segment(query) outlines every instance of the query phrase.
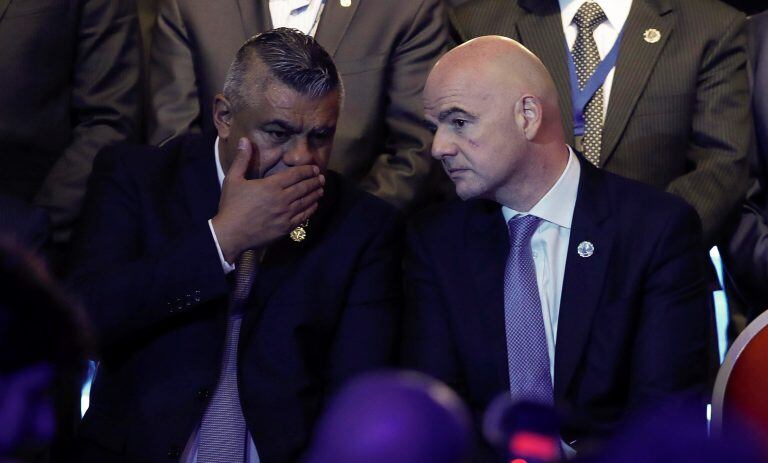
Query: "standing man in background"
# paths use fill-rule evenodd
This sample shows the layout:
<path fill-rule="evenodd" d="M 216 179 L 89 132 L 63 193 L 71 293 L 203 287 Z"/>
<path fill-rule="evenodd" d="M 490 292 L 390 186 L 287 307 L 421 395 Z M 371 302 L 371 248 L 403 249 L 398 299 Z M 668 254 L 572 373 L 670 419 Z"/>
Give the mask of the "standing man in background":
<path fill-rule="evenodd" d="M 149 141 L 153 144 L 162 144 L 185 132 L 210 131 L 213 95 L 221 88 L 230 58 L 243 41 L 255 34 L 276 27 L 291 27 L 313 36 L 334 58 L 344 83 L 345 96 L 330 167 L 370 192 L 401 208 L 417 206 L 425 196 L 425 180 L 432 167 L 428 152 L 429 134 L 421 124 L 420 96 L 427 72 L 444 48 L 446 40 L 446 20 L 441 0 L 309 0 L 299 1 L 277 0 L 242 0 L 227 2 L 203 2 L 188 0 L 159 0 L 157 22 L 151 46 L 150 74 L 151 106 Z"/>
<path fill-rule="evenodd" d="M 451 22 L 458 42 L 482 35 L 498 34 L 518 40 L 541 58 L 553 77 L 558 91 L 566 140 L 576 146 L 595 166 L 678 195 L 694 207 L 702 220 L 705 245 L 712 247 L 721 236 L 729 216 L 741 201 L 747 188 L 747 155 L 752 133 L 744 15 L 716 0 L 471 0 L 452 11 Z"/>
<path fill-rule="evenodd" d="M 753 105 L 756 136 L 756 155 L 751 165 L 753 180 L 745 202 L 741 207 L 727 246 L 723 248 L 726 267 L 733 282 L 738 301 L 745 306 L 740 308 L 741 315 L 732 310 L 732 320 L 737 326 L 729 333 L 735 336 L 748 323 L 768 307 L 768 291 L 765 286 L 768 281 L 768 191 L 768 179 L 768 11 L 749 18 L 750 44 L 750 53 L 752 71 Z"/>
<path fill-rule="evenodd" d="M 140 38 L 134 0 L 1 0 L 0 5 L 0 149 L 0 193 L 42 206 L 51 217 L 54 239 L 58 242 L 66 241 L 73 222 L 79 214 L 94 157 L 102 147 L 115 143 L 138 138 L 140 51 Z"/>

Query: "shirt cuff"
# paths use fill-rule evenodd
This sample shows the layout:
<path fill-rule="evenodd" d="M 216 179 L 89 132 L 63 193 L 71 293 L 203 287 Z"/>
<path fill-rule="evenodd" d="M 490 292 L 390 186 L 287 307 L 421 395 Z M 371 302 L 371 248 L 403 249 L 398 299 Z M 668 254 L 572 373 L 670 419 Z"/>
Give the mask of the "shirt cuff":
<path fill-rule="evenodd" d="M 212 219 L 208 219 L 208 223 L 217 251 L 224 273 L 227 274 L 235 270 L 235 265 L 231 264 L 225 260 L 214 229 L 212 223 Z"/>

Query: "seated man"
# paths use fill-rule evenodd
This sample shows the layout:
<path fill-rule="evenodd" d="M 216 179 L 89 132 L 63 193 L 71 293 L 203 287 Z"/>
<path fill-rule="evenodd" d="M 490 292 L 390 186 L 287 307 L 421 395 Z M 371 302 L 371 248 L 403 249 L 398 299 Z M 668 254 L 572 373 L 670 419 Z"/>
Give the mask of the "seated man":
<path fill-rule="evenodd" d="M 407 307 L 404 354 L 409 364 L 454 386 L 478 416 L 497 393 L 508 389 L 514 398 L 554 405 L 563 417 L 561 433 L 564 442 L 577 449 L 610 433 L 632 409 L 659 403 L 699 400 L 705 391 L 707 348 L 707 296 L 702 262 L 701 227 L 695 212 L 680 199 L 595 168 L 565 144 L 554 83 L 541 62 L 518 42 L 497 36 L 474 39 L 446 54 L 430 72 L 424 94 L 425 114 L 435 134 L 431 155 L 441 161 L 463 202 L 450 203 L 416 220 L 409 229 L 406 268 Z"/>
<path fill-rule="evenodd" d="M 161 147 L 121 147 L 107 150 L 97 158 L 84 217 L 75 244 L 72 280 L 84 298 L 95 329 L 101 359 L 91 393 L 91 405 L 81 425 L 83 461 L 164 462 L 171 458 L 185 462 L 295 462 L 307 443 L 312 425 L 326 398 L 340 382 L 364 370 L 390 363 L 399 295 L 398 213 L 383 201 L 353 188 L 335 173 L 325 170 L 332 144 L 343 87 L 332 59 L 312 38 L 292 29 L 278 29 L 253 37 L 242 46 L 229 70 L 223 92 L 215 97 L 213 116 L 218 136 L 187 136 Z"/>

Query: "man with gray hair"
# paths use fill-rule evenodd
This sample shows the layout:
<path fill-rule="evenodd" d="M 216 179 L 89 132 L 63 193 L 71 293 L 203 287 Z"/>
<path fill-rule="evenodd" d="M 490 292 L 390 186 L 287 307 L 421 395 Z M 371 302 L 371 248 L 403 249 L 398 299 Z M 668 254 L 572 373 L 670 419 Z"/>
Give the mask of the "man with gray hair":
<path fill-rule="evenodd" d="M 332 58 L 310 37 L 292 29 L 276 29 L 251 38 L 241 47 L 229 71 L 223 91 L 213 101 L 213 121 L 218 136 L 184 136 L 162 147 L 118 147 L 103 152 L 96 161 L 83 221 L 76 235 L 71 278 L 94 322 L 100 362 L 80 434 L 83 461 L 190 462 L 295 462 L 307 443 L 313 423 L 329 394 L 345 379 L 367 369 L 387 364 L 391 358 L 399 293 L 399 217 L 392 206 L 355 188 L 327 168 L 343 88 Z"/>

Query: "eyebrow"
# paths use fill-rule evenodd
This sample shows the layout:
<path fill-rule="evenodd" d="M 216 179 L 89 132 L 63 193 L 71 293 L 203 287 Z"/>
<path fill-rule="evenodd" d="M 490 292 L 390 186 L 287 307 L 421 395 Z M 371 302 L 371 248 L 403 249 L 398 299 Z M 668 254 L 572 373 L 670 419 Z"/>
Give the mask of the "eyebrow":
<path fill-rule="evenodd" d="M 466 116 L 470 119 L 475 119 L 478 117 L 475 115 L 470 113 L 465 110 L 458 107 L 452 107 L 440 112 L 438 116 L 438 121 L 443 122 L 450 117 L 457 114 L 461 114 Z"/>
<path fill-rule="evenodd" d="M 264 129 L 268 128 L 270 126 L 275 125 L 287 132 L 293 133 L 297 133 L 300 131 L 288 122 L 283 120 L 276 119 L 265 123 L 261 125 L 261 128 Z"/>
<path fill-rule="evenodd" d="M 261 130 L 266 130 L 270 128 L 270 126 L 277 126 L 281 129 L 291 134 L 298 134 L 302 131 L 297 127 L 293 126 L 290 122 L 283 120 L 279 119 L 275 119 L 265 123 L 261 125 Z M 327 126 L 313 127 L 310 131 L 311 133 L 320 134 L 324 134 L 331 133 L 335 132 L 336 125 Z"/>

